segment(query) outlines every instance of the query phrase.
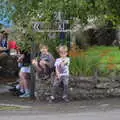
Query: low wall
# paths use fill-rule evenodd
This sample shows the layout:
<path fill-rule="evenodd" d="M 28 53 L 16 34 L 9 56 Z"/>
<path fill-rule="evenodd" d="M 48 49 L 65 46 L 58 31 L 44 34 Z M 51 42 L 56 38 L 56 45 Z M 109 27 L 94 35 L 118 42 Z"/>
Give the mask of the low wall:
<path fill-rule="evenodd" d="M 69 98 L 73 100 L 90 99 L 102 98 L 109 97 L 115 97 L 120 96 L 120 76 L 112 77 L 76 77 L 72 76 L 70 77 L 69 88 Z M 39 78 L 36 79 L 35 90 L 35 94 L 36 98 L 40 100 L 44 100 L 48 98 L 50 96 L 51 92 L 52 83 L 53 77 L 50 79 L 46 80 L 42 80 Z M 62 89 L 58 90 L 61 91 L 61 90 Z"/>
<path fill-rule="evenodd" d="M 16 78 L 18 74 L 19 69 L 18 68 L 17 57 L 15 56 L 1 55 L 0 56 L 0 84 L 8 82 L 15 82 L 16 80 Z"/>

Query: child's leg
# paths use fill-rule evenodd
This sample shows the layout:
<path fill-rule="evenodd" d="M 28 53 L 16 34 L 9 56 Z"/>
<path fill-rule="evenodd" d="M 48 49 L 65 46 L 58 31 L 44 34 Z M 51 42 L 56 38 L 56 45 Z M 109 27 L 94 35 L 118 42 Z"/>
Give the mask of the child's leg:
<path fill-rule="evenodd" d="M 29 94 L 30 93 L 28 80 L 28 74 L 30 73 L 23 73 L 24 78 L 23 79 L 23 83 L 26 95 L 27 94 Z"/>
<path fill-rule="evenodd" d="M 20 81 L 19 85 L 20 83 L 20 92 L 23 93 L 24 93 L 24 90 L 23 81 Z"/>
<path fill-rule="evenodd" d="M 20 72 L 19 75 L 20 81 L 19 82 L 20 86 L 20 90 L 23 94 L 24 91 L 24 87 L 23 78 L 24 80 L 23 76 L 23 72 Z"/>
<path fill-rule="evenodd" d="M 42 62 L 40 62 L 39 65 L 42 70 L 41 72 L 44 73 L 46 72 L 46 65 Z"/>
<path fill-rule="evenodd" d="M 47 64 L 45 70 L 46 68 L 45 72 L 46 70 L 46 74 L 50 75 L 52 72 L 52 68 L 50 68 Z"/>
<path fill-rule="evenodd" d="M 23 72 L 21 72 L 20 75 L 21 79 L 24 89 L 25 94 L 24 94 L 19 97 L 30 97 L 30 93 L 28 79 L 27 78 L 29 73 Z"/>
<path fill-rule="evenodd" d="M 53 81 L 52 94 L 51 99 L 55 99 L 56 93 L 56 91 L 58 87 L 61 82 L 61 79 L 59 79 L 55 78 L 54 83 Z"/>
<path fill-rule="evenodd" d="M 42 69 L 40 65 L 34 64 L 34 66 L 37 72 L 38 73 L 42 71 Z"/>
<path fill-rule="evenodd" d="M 63 85 L 64 89 L 63 94 L 63 99 L 68 97 L 68 89 L 69 77 L 67 76 L 62 76 L 62 78 L 61 78 L 63 82 L 64 87 Z"/>

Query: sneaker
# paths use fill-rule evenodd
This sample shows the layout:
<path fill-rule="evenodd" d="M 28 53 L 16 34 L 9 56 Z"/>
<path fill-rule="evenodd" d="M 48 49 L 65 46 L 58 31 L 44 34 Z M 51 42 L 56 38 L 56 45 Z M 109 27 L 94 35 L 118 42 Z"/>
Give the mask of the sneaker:
<path fill-rule="evenodd" d="M 9 91 L 12 92 L 16 92 L 18 90 L 14 87 L 12 88 L 10 88 Z"/>
<path fill-rule="evenodd" d="M 63 99 L 67 104 L 69 101 L 70 100 L 66 97 L 63 97 Z"/>
<path fill-rule="evenodd" d="M 53 103 L 55 100 L 54 96 L 50 96 L 49 101 L 49 103 Z"/>
<path fill-rule="evenodd" d="M 29 98 L 30 96 L 30 94 L 29 93 L 25 93 L 25 94 L 18 96 L 21 98 Z"/>
<path fill-rule="evenodd" d="M 18 90 L 19 91 L 17 91 L 14 93 L 18 96 L 25 94 L 25 93 Z"/>

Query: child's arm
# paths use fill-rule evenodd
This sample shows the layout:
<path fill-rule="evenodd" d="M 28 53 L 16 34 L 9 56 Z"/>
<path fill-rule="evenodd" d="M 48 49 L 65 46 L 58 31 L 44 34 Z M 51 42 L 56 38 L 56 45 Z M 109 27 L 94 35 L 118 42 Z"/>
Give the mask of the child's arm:
<path fill-rule="evenodd" d="M 60 74 L 57 67 L 55 68 L 56 76 L 59 80 L 60 77 Z"/>
<path fill-rule="evenodd" d="M 55 59 L 52 55 L 51 53 L 50 56 L 50 65 L 53 65 L 55 63 Z"/>
<path fill-rule="evenodd" d="M 23 54 L 18 58 L 17 62 L 21 62 L 23 60 L 24 56 L 24 54 Z"/>
<path fill-rule="evenodd" d="M 57 58 L 54 65 L 55 66 L 55 70 L 56 76 L 59 80 L 60 76 L 59 69 L 58 68 L 59 64 L 59 60 Z"/>
<path fill-rule="evenodd" d="M 68 67 L 70 63 L 70 59 L 68 57 L 67 59 L 62 61 L 61 65 L 63 66 L 67 65 Z"/>
<path fill-rule="evenodd" d="M 44 60 L 40 60 L 39 63 L 41 65 L 46 65 L 51 66 L 48 64 L 50 63 Z"/>

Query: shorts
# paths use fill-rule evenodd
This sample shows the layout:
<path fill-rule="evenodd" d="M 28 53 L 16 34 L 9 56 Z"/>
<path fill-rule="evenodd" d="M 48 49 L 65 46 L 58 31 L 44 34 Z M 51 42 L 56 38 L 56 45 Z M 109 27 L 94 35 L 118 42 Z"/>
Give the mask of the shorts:
<path fill-rule="evenodd" d="M 27 67 L 28 66 L 24 67 L 25 66 L 21 67 L 20 73 L 21 72 L 30 73 L 31 71 L 31 70 L 29 66 Z"/>
<path fill-rule="evenodd" d="M 23 65 L 24 64 L 19 62 L 18 64 L 18 68 L 21 68 Z"/>

